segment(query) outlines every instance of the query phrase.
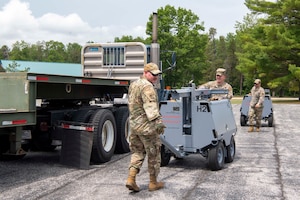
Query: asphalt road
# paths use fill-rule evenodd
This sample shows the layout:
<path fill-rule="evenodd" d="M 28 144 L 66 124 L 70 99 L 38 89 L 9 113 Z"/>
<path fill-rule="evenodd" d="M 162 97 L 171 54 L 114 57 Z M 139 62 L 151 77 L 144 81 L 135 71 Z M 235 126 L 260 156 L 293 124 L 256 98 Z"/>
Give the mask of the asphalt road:
<path fill-rule="evenodd" d="M 299 157 L 300 153 L 299 145 L 300 141 L 300 105 L 295 105 L 274 104 L 274 127 L 268 127 L 266 122 L 259 133 L 247 133 L 248 127 L 239 126 L 240 105 L 234 103 L 233 108 L 238 129 L 236 137 L 236 155 L 233 162 L 225 165 L 225 168 L 219 171 L 212 171 L 207 168 L 205 159 L 199 155 L 190 155 L 181 160 L 172 159 L 167 167 L 162 167 L 159 179 L 165 182 L 165 189 L 153 192 L 148 192 L 147 187 L 149 182 L 146 162 L 137 178 L 137 182 L 141 189 L 139 193 L 131 193 L 125 186 L 127 175 L 127 169 L 130 158 L 129 154 L 115 155 L 110 162 L 100 165 L 92 165 L 90 170 L 81 170 L 60 164 L 59 157 L 60 153 L 59 149 L 49 153 L 31 152 L 21 160 L 0 162 L 0 200 L 27 199 L 83 200 L 96 199 L 112 200 L 125 199 L 151 199 L 170 200 L 174 199 L 187 200 L 201 199 L 216 200 L 226 199 L 235 200 L 270 200 L 294 200 L 299 199 L 300 193 L 300 161 Z"/>

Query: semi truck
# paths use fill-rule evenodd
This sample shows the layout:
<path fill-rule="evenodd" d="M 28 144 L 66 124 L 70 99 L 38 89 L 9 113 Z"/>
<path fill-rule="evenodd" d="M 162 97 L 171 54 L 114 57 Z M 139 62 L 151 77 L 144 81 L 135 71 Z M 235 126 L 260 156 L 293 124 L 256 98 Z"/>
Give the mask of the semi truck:
<path fill-rule="evenodd" d="M 88 44 L 83 47 L 82 54 L 82 59 L 83 69 L 85 76 L 74 76 L 28 73 L 29 72 L 0 73 L 0 158 L 11 157 L 23 157 L 29 149 L 46 150 L 53 150 L 58 146 L 62 145 L 64 129 L 79 131 L 84 131 L 93 135 L 91 155 L 92 161 L 98 163 L 107 162 L 112 156 L 115 151 L 122 153 L 129 151 L 127 138 L 128 134 L 127 120 L 128 116 L 128 111 L 126 99 L 127 90 L 130 82 L 138 77 L 142 74 L 144 64 L 146 63 L 147 49 L 143 43 L 119 43 L 114 45 L 108 44 Z M 70 135 L 69 139 L 73 139 Z"/>
<path fill-rule="evenodd" d="M 82 76 L 71 76 L 55 74 L 45 74 L 25 72 L 0 73 L 0 159 L 23 158 L 29 150 L 51 151 L 61 145 L 61 157 L 61 163 L 87 169 L 90 163 L 103 163 L 109 161 L 115 152 L 120 153 L 130 152 L 128 139 L 130 132 L 128 125 L 128 119 L 129 113 L 127 105 L 127 93 L 130 82 L 138 78 L 143 72 L 144 65 L 150 61 L 159 64 L 159 46 L 156 42 L 156 31 L 154 29 L 153 42 L 150 46 L 139 42 L 109 43 L 89 43 L 83 46 L 81 53 Z M 157 13 L 153 14 L 153 27 L 157 28 Z"/>

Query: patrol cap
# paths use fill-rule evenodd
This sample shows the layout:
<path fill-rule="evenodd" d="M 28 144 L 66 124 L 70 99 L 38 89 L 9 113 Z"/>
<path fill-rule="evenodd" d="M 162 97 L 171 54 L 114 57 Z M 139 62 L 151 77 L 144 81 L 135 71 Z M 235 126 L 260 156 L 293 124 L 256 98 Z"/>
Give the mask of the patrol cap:
<path fill-rule="evenodd" d="M 216 71 L 216 75 L 225 75 L 226 71 L 226 69 L 222 68 L 218 68 Z"/>
<path fill-rule="evenodd" d="M 257 84 L 261 83 L 261 80 L 259 79 L 255 79 L 254 83 Z"/>
<path fill-rule="evenodd" d="M 154 63 L 149 63 L 144 66 L 144 71 L 148 71 L 155 75 L 163 73 L 159 70 L 159 69 L 157 65 Z"/>

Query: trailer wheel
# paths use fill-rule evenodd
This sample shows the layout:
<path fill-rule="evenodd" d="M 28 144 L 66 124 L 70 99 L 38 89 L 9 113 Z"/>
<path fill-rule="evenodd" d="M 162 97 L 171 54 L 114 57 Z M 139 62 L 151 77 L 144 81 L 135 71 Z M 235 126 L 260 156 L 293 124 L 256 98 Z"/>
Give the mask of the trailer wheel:
<path fill-rule="evenodd" d="M 269 118 L 268 116 L 268 126 L 271 127 L 273 126 L 273 114 L 270 114 Z"/>
<path fill-rule="evenodd" d="M 129 127 L 129 111 L 127 107 L 119 107 L 115 113 L 115 116 L 117 128 L 117 132 L 116 149 L 116 153 L 126 153 L 130 152 L 129 143 L 130 130 Z"/>
<path fill-rule="evenodd" d="M 220 140 L 218 144 L 216 147 L 215 147 L 209 150 L 208 155 L 208 165 L 210 169 L 214 171 L 222 169 L 224 166 L 225 155 L 225 151 L 223 143 Z"/>
<path fill-rule="evenodd" d="M 226 156 L 225 161 L 226 163 L 230 163 L 234 160 L 236 149 L 234 137 L 233 135 L 231 138 L 230 144 L 227 146 L 226 147 Z"/>
<path fill-rule="evenodd" d="M 247 122 L 246 117 L 245 115 L 241 115 L 240 118 L 240 124 L 241 126 L 245 126 Z"/>
<path fill-rule="evenodd" d="M 166 147 L 163 145 L 161 145 L 161 166 L 167 166 L 169 163 L 171 157 L 171 153 L 166 152 Z"/>
<path fill-rule="evenodd" d="M 116 123 L 113 114 L 110 110 L 104 109 L 102 109 L 95 112 L 95 113 L 91 118 L 90 123 L 92 123 L 94 127 L 93 138 L 93 142 L 91 156 L 91 161 L 95 163 L 102 163 L 106 162 L 110 160 L 114 153 L 115 148 L 116 144 Z"/>

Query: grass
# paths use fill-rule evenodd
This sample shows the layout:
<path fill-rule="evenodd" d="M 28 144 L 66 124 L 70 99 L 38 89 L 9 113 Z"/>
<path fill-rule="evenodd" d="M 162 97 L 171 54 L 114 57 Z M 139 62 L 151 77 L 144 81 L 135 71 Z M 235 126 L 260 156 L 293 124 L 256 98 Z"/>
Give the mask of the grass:
<path fill-rule="evenodd" d="M 271 98 L 273 104 L 300 104 L 300 100 L 299 100 L 295 98 Z M 231 100 L 231 104 L 241 104 L 242 102 L 242 98 L 234 98 Z"/>

